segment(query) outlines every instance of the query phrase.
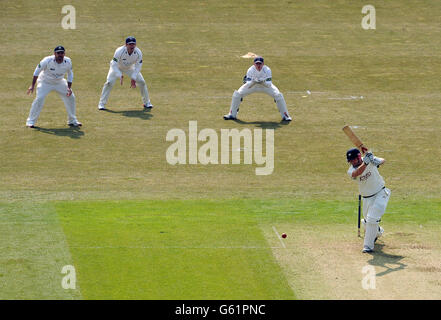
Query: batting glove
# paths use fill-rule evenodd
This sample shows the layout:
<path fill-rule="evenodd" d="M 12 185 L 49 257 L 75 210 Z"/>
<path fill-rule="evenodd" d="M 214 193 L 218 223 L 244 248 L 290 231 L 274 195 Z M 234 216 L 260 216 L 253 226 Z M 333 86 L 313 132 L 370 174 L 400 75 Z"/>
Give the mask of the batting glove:
<path fill-rule="evenodd" d="M 372 161 L 371 157 L 369 155 L 373 156 L 372 155 L 371 153 L 367 153 L 363 159 L 364 164 L 367 165 Z"/>
<path fill-rule="evenodd" d="M 384 160 L 376 157 L 374 157 L 373 161 L 371 161 L 374 165 L 378 167 L 383 163 L 382 160 Z"/>

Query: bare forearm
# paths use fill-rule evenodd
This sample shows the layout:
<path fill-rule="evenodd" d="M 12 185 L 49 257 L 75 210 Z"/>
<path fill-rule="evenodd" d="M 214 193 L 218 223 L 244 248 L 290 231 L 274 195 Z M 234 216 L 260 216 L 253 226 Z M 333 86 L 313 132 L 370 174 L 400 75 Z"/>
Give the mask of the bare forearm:
<path fill-rule="evenodd" d="M 32 84 L 31 87 L 35 87 L 36 82 L 38 78 L 38 76 L 33 76 Z"/>
<path fill-rule="evenodd" d="M 362 163 L 356 170 L 352 172 L 352 177 L 354 178 L 362 174 L 365 170 L 367 166 L 365 163 Z"/>
<path fill-rule="evenodd" d="M 33 93 L 35 88 L 35 84 L 38 78 L 38 76 L 33 76 L 33 78 L 31 86 L 28 88 L 27 93 L 29 95 Z"/>

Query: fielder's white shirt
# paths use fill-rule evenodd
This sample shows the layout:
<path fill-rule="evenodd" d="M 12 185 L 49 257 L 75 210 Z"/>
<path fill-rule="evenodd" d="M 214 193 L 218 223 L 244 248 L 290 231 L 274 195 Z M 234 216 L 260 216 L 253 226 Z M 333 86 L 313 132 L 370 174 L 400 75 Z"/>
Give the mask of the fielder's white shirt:
<path fill-rule="evenodd" d="M 246 78 L 247 76 L 247 81 L 259 81 L 257 82 L 263 81 L 268 86 L 270 86 L 272 82 L 272 74 L 271 70 L 268 66 L 264 65 L 260 71 L 257 70 L 253 64 L 247 71 Z"/>
<path fill-rule="evenodd" d="M 141 70 L 142 66 L 142 53 L 140 49 L 136 47 L 132 53 L 133 54 L 129 54 L 125 45 L 124 45 L 116 49 L 114 56 L 111 62 L 111 66 L 116 67 L 121 70 L 127 71 L 128 70 L 133 69 L 134 71 L 131 76 L 132 80 L 136 80 L 137 76 Z"/>
<path fill-rule="evenodd" d="M 60 83 L 59 81 L 63 80 L 66 73 L 68 74 L 67 79 L 68 82 L 72 82 L 73 78 L 72 63 L 70 58 L 64 56 L 63 62 L 59 63 L 55 60 L 55 55 L 51 55 L 53 56 L 48 56 L 43 59 L 37 66 L 34 72 L 34 76 L 39 76 L 39 81 L 43 81 L 47 83 L 54 84 Z"/>
<path fill-rule="evenodd" d="M 355 168 L 351 165 L 347 172 L 351 179 L 357 180 L 359 187 L 360 194 L 363 196 L 370 196 L 375 194 L 379 192 L 385 185 L 384 179 L 379 173 L 378 168 L 373 163 L 369 163 L 366 168 L 362 174 L 354 178 L 352 177 L 352 173 L 358 168 Z"/>

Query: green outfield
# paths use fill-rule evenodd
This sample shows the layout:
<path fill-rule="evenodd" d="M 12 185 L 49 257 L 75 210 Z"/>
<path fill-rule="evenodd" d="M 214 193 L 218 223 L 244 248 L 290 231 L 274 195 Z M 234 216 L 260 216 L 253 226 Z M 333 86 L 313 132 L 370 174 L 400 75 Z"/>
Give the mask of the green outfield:
<path fill-rule="evenodd" d="M 441 34 L 438 1 L 266 1 L 127 1 L 72 1 L 76 14 L 76 30 L 61 28 L 63 2 L 5 1 L 0 2 L 0 51 L 1 89 L 0 146 L 2 153 L 0 172 L 0 299 L 440 299 L 441 221 L 441 184 L 437 167 L 441 153 L 437 145 L 441 131 Z M 220 135 L 221 129 L 274 129 L 274 171 L 269 175 L 255 175 L 258 164 L 168 164 L 166 153 L 172 142 L 166 141 L 168 131 L 179 128 L 189 135 L 189 121 L 197 121 L 198 132 L 207 127 Z M 345 151 L 353 146 L 340 129 L 348 123 L 374 153 L 387 161 L 380 171 L 393 193 L 382 223 L 386 231 L 374 255 L 362 255 L 362 240 L 357 237 L 357 185 L 348 178 Z M 24 127 L 34 97 L 26 95 L 36 65 L 58 45 L 63 45 L 73 64 L 78 119 L 84 124 L 79 130 L 67 127 L 64 104 L 54 92 L 47 97 L 35 130 Z M 132 34 L 143 53 L 143 73 L 154 108 L 144 112 L 138 89 L 130 89 L 128 79 L 112 88 L 107 111 L 96 110 L 113 52 Z M 250 51 L 262 55 L 273 73 L 273 81 L 284 95 L 293 121 L 284 124 L 271 97 L 257 94 L 246 97 L 240 107 L 239 122 L 225 121 L 221 117 L 228 112 L 233 92 L 241 86 L 243 76 L 253 60 L 240 57 Z M 376 8 L 376 30 L 362 29 L 362 7 L 368 3 Z M 376 290 L 362 289 L 363 266 L 373 266 L 377 273 Z M 76 289 L 64 289 L 62 267 L 72 265 L 76 272 Z M 232 155 L 245 149 L 231 150 Z"/>

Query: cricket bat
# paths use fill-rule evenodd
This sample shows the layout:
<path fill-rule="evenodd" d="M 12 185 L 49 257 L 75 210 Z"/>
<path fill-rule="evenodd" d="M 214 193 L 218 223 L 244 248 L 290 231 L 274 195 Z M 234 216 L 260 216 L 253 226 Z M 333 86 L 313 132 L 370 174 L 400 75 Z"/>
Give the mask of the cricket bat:
<path fill-rule="evenodd" d="M 365 147 L 363 143 L 357 135 L 355 134 L 350 126 L 347 125 L 343 127 L 343 130 L 344 132 L 357 148 L 364 154 L 368 149 L 369 148 Z"/>
<path fill-rule="evenodd" d="M 367 147 L 365 147 L 363 143 L 360 139 L 353 131 L 350 127 L 346 125 L 346 126 L 342 127 L 344 132 L 353 143 L 363 154 L 367 151 L 368 151 Z M 357 216 L 358 237 L 360 237 L 360 229 L 361 209 L 361 194 L 359 194 L 358 197 L 358 218 Z"/>

